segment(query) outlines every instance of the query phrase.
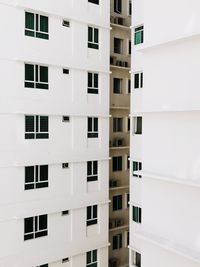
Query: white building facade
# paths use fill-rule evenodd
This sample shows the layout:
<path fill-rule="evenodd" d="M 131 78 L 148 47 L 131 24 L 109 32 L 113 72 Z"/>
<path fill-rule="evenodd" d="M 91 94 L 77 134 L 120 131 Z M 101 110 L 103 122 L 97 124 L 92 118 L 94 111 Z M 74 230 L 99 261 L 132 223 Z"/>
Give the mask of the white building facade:
<path fill-rule="evenodd" d="M 0 141 L 0 186 L 1 190 L 0 199 L 1 210 L 0 217 L 0 267 L 56 267 L 60 266 L 81 267 L 98 266 L 104 267 L 108 265 L 108 216 L 109 190 L 108 185 L 109 173 L 109 69 L 110 3 L 106 0 L 95 0 L 47 1 L 4 0 L 0 2 L 1 39 L 0 62 L 1 85 L 0 96 L 0 118 L 2 130 Z"/>
<path fill-rule="evenodd" d="M 200 97 L 199 89 L 200 82 L 198 73 L 200 66 L 200 53 L 199 49 L 200 43 L 199 33 L 200 3 L 195 0 L 171 0 L 167 1 L 151 0 L 135 0 L 132 23 L 133 52 L 132 57 L 132 90 L 131 113 L 131 162 L 132 168 L 130 178 L 130 190 L 131 194 L 130 207 L 130 266 L 145 267 L 200 267 L 200 216 L 199 212 L 200 196 L 199 180 L 200 174 L 200 145 L 199 141 Z"/>

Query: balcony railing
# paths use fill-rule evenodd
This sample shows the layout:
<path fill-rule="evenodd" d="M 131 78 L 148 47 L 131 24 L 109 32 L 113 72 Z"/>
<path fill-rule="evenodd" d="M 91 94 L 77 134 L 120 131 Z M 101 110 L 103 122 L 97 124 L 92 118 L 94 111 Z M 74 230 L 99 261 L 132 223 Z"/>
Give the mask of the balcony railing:
<path fill-rule="evenodd" d="M 128 147 L 129 145 L 129 143 L 123 138 L 114 138 L 114 139 L 110 141 L 110 147 L 113 148 Z"/>
<path fill-rule="evenodd" d="M 128 19 L 124 17 L 115 16 L 111 16 L 110 19 L 111 24 L 113 24 L 126 27 L 129 28 L 130 26 L 130 21 L 128 21 Z"/>
<path fill-rule="evenodd" d="M 125 225 L 124 219 L 120 218 L 115 218 L 117 219 L 111 219 L 109 222 L 109 229 L 117 228 Z"/>
<path fill-rule="evenodd" d="M 120 60 L 116 58 L 118 57 L 112 56 L 110 58 L 110 65 L 116 66 L 117 67 L 126 68 L 130 68 L 130 66 L 129 62 L 125 60 Z"/>
<path fill-rule="evenodd" d="M 119 267 L 120 265 L 120 260 L 119 259 L 115 257 L 116 258 L 110 258 L 109 261 L 109 267 Z"/>

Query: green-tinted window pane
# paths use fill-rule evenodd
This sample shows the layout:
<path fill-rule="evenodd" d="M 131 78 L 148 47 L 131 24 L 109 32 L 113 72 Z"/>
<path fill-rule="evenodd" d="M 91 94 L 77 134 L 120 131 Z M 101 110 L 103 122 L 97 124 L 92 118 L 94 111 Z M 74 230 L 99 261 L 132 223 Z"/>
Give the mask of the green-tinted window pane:
<path fill-rule="evenodd" d="M 98 37 L 99 33 L 98 29 L 95 28 L 94 31 L 94 42 L 97 43 L 99 42 L 99 35 Z"/>
<path fill-rule="evenodd" d="M 40 181 L 44 181 L 48 180 L 48 165 L 41 165 L 40 168 Z"/>
<path fill-rule="evenodd" d="M 25 167 L 25 183 L 29 183 L 34 182 L 34 166 L 27 166 L 29 167 Z"/>
<path fill-rule="evenodd" d="M 87 260 L 87 264 L 91 263 L 91 251 L 87 252 L 87 258 L 86 256 Z"/>
<path fill-rule="evenodd" d="M 31 29 L 34 30 L 34 14 L 33 13 L 25 12 L 25 26 L 27 29 Z"/>
<path fill-rule="evenodd" d="M 34 132 L 34 116 L 25 116 L 25 131 L 28 132 Z"/>
<path fill-rule="evenodd" d="M 28 81 L 34 81 L 34 65 L 29 64 L 25 64 L 25 80 Z"/>
<path fill-rule="evenodd" d="M 40 116 L 40 132 L 48 132 L 48 117 L 46 116 Z"/>
<path fill-rule="evenodd" d="M 139 220 L 138 215 L 138 208 L 133 206 L 133 221 L 138 222 L 138 218 Z"/>
<path fill-rule="evenodd" d="M 135 35 L 135 45 L 142 43 L 142 38 L 143 40 L 142 36 L 142 32 L 140 31 L 141 32 L 136 32 Z"/>
<path fill-rule="evenodd" d="M 44 82 L 48 83 L 48 67 L 42 66 L 40 66 L 40 82 Z"/>
<path fill-rule="evenodd" d="M 41 15 L 40 18 L 40 31 L 48 33 L 48 17 L 44 16 Z"/>
<path fill-rule="evenodd" d="M 93 31 L 91 27 L 88 27 L 88 41 L 91 42 L 93 41 Z"/>
<path fill-rule="evenodd" d="M 97 250 L 93 250 L 93 262 L 97 261 Z"/>

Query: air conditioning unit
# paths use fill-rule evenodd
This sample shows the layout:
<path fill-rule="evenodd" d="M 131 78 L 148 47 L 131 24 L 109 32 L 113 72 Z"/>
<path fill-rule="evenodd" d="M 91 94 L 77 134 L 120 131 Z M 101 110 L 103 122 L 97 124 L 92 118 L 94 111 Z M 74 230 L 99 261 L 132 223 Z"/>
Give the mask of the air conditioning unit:
<path fill-rule="evenodd" d="M 110 64 L 112 65 L 116 65 L 116 61 L 117 63 L 116 57 L 111 56 L 110 59 Z"/>
<path fill-rule="evenodd" d="M 123 62 L 119 60 L 116 60 L 116 66 L 123 66 Z"/>
<path fill-rule="evenodd" d="M 118 267 L 120 263 L 119 259 L 117 258 L 111 258 L 109 261 L 109 267 Z"/>
<path fill-rule="evenodd" d="M 117 218 L 116 220 L 115 218 L 115 227 L 119 227 L 123 225 L 124 225 L 124 220 L 122 219 Z"/>
<path fill-rule="evenodd" d="M 117 187 L 118 185 L 118 180 L 110 180 L 109 184 L 111 188 L 112 187 Z"/>

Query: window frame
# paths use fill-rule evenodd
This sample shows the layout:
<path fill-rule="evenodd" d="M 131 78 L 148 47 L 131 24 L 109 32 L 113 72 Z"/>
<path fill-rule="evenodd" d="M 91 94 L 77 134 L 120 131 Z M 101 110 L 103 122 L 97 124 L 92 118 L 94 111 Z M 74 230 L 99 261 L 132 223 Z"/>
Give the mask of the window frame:
<path fill-rule="evenodd" d="M 30 139 L 49 139 L 49 116 L 39 115 L 25 115 L 25 139 L 29 140 Z M 33 119 L 33 127 L 34 131 L 27 131 L 26 128 L 28 125 L 27 126 L 27 121 L 28 117 L 32 117 Z M 47 119 L 47 131 L 41 131 L 41 126 L 44 127 L 44 125 L 42 125 L 41 121 L 42 117 L 43 119 Z"/>
<path fill-rule="evenodd" d="M 98 50 L 99 48 L 99 28 L 94 27 L 92 26 L 88 26 L 88 48 L 94 49 Z M 90 32 L 91 29 L 91 34 Z M 91 36 L 91 41 L 90 39 Z M 98 40 L 95 40 L 96 39 Z"/>
<path fill-rule="evenodd" d="M 86 225 L 89 226 L 93 225 L 98 224 L 98 205 L 94 205 L 90 206 L 87 206 L 86 211 Z"/>
<path fill-rule="evenodd" d="M 25 88 L 30 88 L 39 89 L 48 90 L 49 88 L 49 67 L 46 65 L 40 65 L 28 63 L 25 63 L 24 66 L 25 70 L 24 85 Z M 32 68 L 33 66 L 33 71 L 32 76 L 33 74 L 33 80 L 30 80 L 26 79 L 27 71 L 28 71 L 27 68 L 31 66 Z M 43 71 L 46 70 L 47 80 L 48 81 L 41 81 L 41 74 L 43 68 Z"/>
<path fill-rule="evenodd" d="M 142 162 L 138 161 L 133 161 L 132 164 L 132 173 L 133 177 L 142 178 L 142 175 L 136 174 L 133 172 L 137 171 L 141 171 L 142 169 Z"/>
<path fill-rule="evenodd" d="M 45 40 L 49 40 L 49 17 L 41 14 L 35 13 L 29 11 L 25 11 L 25 36 L 33 37 L 43 39 Z M 27 15 L 29 14 L 33 15 L 33 29 L 27 27 Z M 42 31 L 41 28 L 41 19 L 42 17 L 46 19 L 47 19 L 47 31 Z"/>
<path fill-rule="evenodd" d="M 98 251 L 96 248 L 95 250 L 89 251 L 86 253 L 86 267 L 97 267 L 98 261 Z"/>
<path fill-rule="evenodd" d="M 136 267 L 141 267 L 141 253 L 137 252 L 139 251 L 132 250 L 131 253 L 132 251 L 131 256 L 132 260 L 130 261 L 132 261 L 132 265 L 134 265 Z"/>
<path fill-rule="evenodd" d="M 99 73 L 93 72 L 88 72 L 88 76 L 87 91 L 88 94 L 98 94 L 99 92 Z"/>
<path fill-rule="evenodd" d="M 87 182 L 91 182 L 99 180 L 98 179 L 98 161 L 96 160 L 92 161 L 87 161 Z M 89 173 L 89 170 L 91 170 L 91 173 Z M 96 167 L 95 165 L 96 163 Z M 90 165 L 92 166 L 89 166 Z"/>
<path fill-rule="evenodd" d="M 94 4 L 99 5 L 99 0 L 88 0 L 88 3 L 90 3 Z"/>
<path fill-rule="evenodd" d="M 118 14 L 121 14 L 122 12 L 122 0 L 114 0 L 114 12 Z"/>
<path fill-rule="evenodd" d="M 124 118 L 122 117 L 113 117 L 113 133 L 119 133 L 124 131 Z"/>
<path fill-rule="evenodd" d="M 134 89 L 138 90 L 136 89 L 142 89 L 143 87 L 143 72 L 141 71 L 139 72 L 135 72 L 134 75 Z"/>
<path fill-rule="evenodd" d="M 120 234 L 113 235 L 112 238 L 112 250 L 117 250 L 122 248 L 123 237 L 122 233 L 118 233 Z M 113 240 L 116 239 L 115 241 Z"/>
<path fill-rule="evenodd" d="M 122 86 L 123 80 L 124 79 L 120 78 L 114 77 L 113 80 L 113 94 L 123 94 Z M 119 85 L 119 89 L 118 87 Z"/>
<path fill-rule="evenodd" d="M 39 189 L 48 187 L 49 185 L 48 177 L 49 171 L 48 165 L 47 164 L 45 165 L 39 165 L 29 166 L 25 166 L 25 179 L 24 190 L 26 190 Z M 28 168 L 33 168 L 33 182 L 26 182 L 27 176 L 28 175 L 27 172 Z M 48 169 L 46 170 L 47 176 L 45 180 L 43 179 L 45 178 L 41 178 L 41 173 L 42 173 L 41 169 L 43 168 L 45 167 Z"/>
<path fill-rule="evenodd" d="M 113 40 L 114 44 L 113 47 L 113 51 L 116 55 L 117 54 L 123 55 L 123 51 L 124 49 L 123 50 L 124 43 L 124 39 L 118 38 L 119 37 L 114 37 Z M 117 41 L 119 41 L 119 50 L 117 49 L 115 41 L 119 40 Z"/>
<path fill-rule="evenodd" d="M 138 45 L 144 43 L 144 25 L 139 25 L 135 27 L 134 30 L 134 45 Z"/>
<path fill-rule="evenodd" d="M 99 136 L 99 125 L 98 127 L 99 122 L 98 117 L 88 117 L 88 121 L 87 124 L 88 122 L 87 131 L 87 137 L 90 138 L 98 138 Z"/>
<path fill-rule="evenodd" d="M 136 224 L 137 223 L 141 224 L 142 222 L 142 208 L 137 206 L 134 206 L 133 204 L 132 209 L 132 222 L 133 220 Z"/>
<path fill-rule="evenodd" d="M 123 156 L 113 156 L 112 159 L 112 172 L 123 171 Z M 115 164 L 114 159 L 116 159 L 116 168 L 114 168 Z M 119 162 L 120 161 L 122 162 Z"/>
<path fill-rule="evenodd" d="M 112 211 L 118 211 L 123 209 L 123 195 L 121 194 L 119 195 L 114 195 L 112 198 Z"/>
<path fill-rule="evenodd" d="M 48 215 L 46 214 L 42 214 L 44 215 L 40 215 L 31 217 L 24 218 L 24 241 L 41 237 L 49 235 L 48 234 Z M 28 220 L 29 220 L 32 219 L 32 227 L 33 231 L 27 232 L 26 231 L 26 224 Z M 46 227 L 42 229 L 40 229 L 40 221 L 42 217 L 46 216 Z"/>
<path fill-rule="evenodd" d="M 136 135 L 142 135 L 143 130 L 142 127 L 143 129 L 142 125 L 143 123 L 142 116 L 135 116 L 137 117 L 133 117 L 133 134 Z"/>

